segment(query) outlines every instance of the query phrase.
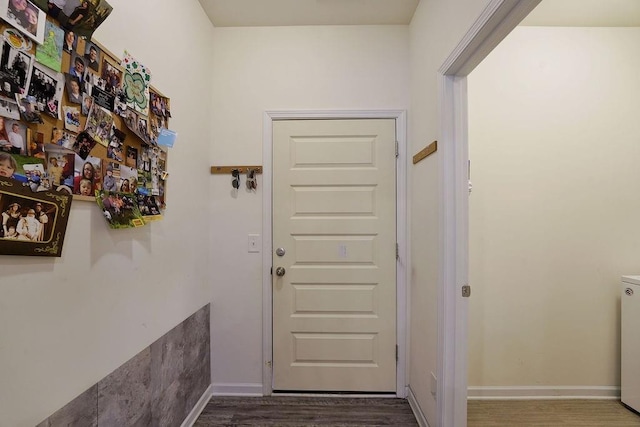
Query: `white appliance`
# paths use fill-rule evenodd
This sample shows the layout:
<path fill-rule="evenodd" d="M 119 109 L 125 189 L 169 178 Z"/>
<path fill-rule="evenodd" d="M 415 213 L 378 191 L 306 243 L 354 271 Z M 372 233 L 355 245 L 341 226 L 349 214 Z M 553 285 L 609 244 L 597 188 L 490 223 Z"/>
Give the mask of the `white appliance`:
<path fill-rule="evenodd" d="M 624 404 L 633 409 L 640 412 L 640 276 L 622 276 L 622 283 L 621 308 L 621 399 Z"/>

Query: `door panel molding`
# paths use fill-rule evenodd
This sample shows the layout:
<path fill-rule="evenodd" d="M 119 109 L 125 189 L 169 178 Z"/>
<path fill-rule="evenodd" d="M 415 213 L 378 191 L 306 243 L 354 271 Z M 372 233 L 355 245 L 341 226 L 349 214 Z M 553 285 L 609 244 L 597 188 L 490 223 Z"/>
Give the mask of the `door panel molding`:
<path fill-rule="evenodd" d="M 263 234 L 262 244 L 263 262 L 263 326 L 262 330 L 263 346 L 263 395 L 272 395 L 272 355 L 273 351 L 272 334 L 272 282 L 271 278 L 272 256 L 272 204 L 273 120 L 316 119 L 354 119 L 381 118 L 394 119 L 396 123 L 396 139 L 398 143 L 398 154 L 396 174 L 396 195 L 397 199 L 396 212 L 397 221 L 396 232 L 399 248 L 399 258 L 396 265 L 397 303 L 396 333 L 398 348 L 398 361 L 396 373 L 396 396 L 403 398 L 407 397 L 408 389 L 407 367 L 408 363 L 408 288 L 407 279 L 410 269 L 409 236 L 407 230 L 409 221 L 408 190 L 407 174 L 409 157 L 407 153 L 406 132 L 406 110 L 284 110 L 280 111 L 265 111 L 263 115 Z"/>

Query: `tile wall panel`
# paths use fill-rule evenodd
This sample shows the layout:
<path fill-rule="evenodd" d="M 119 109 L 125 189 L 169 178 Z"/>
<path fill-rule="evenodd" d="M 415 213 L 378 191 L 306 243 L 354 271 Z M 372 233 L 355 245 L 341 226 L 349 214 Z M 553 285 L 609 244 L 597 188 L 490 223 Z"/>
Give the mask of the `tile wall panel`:
<path fill-rule="evenodd" d="M 71 402 L 39 424 L 35 427 L 81 426 L 85 427 L 138 426 L 150 426 L 159 427 L 180 425 L 189 414 L 211 382 L 210 361 L 210 304 L 202 308 Z"/>

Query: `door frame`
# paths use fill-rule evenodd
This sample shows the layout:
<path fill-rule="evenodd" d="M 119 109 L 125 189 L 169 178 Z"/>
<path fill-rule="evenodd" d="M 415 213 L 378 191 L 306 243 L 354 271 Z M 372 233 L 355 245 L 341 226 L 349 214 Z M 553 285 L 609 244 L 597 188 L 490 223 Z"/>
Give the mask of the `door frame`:
<path fill-rule="evenodd" d="M 272 285 L 272 205 L 273 137 L 272 130 L 274 120 L 347 119 L 394 119 L 396 123 L 396 140 L 398 144 L 398 154 L 396 164 L 396 237 L 399 248 L 399 257 L 396 263 L 396 343 L 398 347 L 398 360 L 396 368 L 396 397 L 407 398 L 408 390 L 407 362 L 408 352 L 408 297 L 407 274 L 410 269 L 410 245 L 408 239 L 408 182 L 407 178 L 408 160 L 406 138 L 406 110 L 302 110 L 264 111 L 263 118 L 263 222 L 262 226 L 263 234 L 262 244 L 263 262 L 262 284 L 263 290 L 263 329 L 262 333 L 263 361 L 263 395 L 268 396 L 272 394 L 272 356 L 273 352 Z"/>
<path fill-rule="evenodd" d="M 467 426 L 467 379 L 468 299 L 461 296 L 461 288 L 469 281 L 468 248 L 468 159 L 467 76 L 542 0 L 490 0 L 481 14 L 438 70 L 439 137 L 441 193 L 440 224 L 440 244 L 441 258 L 438 288 L 438 344 L 437 425 L 444 427 Z"/>

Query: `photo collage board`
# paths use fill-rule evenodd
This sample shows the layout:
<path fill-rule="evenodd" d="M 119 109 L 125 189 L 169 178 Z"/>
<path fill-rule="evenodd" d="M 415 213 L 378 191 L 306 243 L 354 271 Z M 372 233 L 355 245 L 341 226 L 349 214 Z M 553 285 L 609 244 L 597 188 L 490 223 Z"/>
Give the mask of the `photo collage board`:
<path fill-rule="evenodd" d="M 48 2 L 24 0 L 0 0 L 0 130 L 0 217 L 3 223 L 0 229 L 0 254 L 11 253 L 2 250 L 4 240 L 13 238 L 6 225 L 8 213 L 26 218 L 37 202 L 25 203 L 14 213 L 17 198 L 24 197 L 24 191 L 3 192 L 9 185 L 2 182 L 18 182 L 33 200 L 52 194 L 57 197 L 97 202 L 110 228 L 138 227 L 160 218 L 165 205 L 165 183 L 167 179 L 167 149 L 173 145 L 175 134 L 168 130 L 170 100 L 151 86 L 151 72 L 127 52 L 120 59 L 90 37 L 77 36 L 70 26 L 63 26 L 45 6 Z M 104 0 L 81 1 L 69 0 L 75 9 L 83 7 L 99 12 L 103 21 L 112 9 Z M 17 18 L 21 3 L 38 10 L 38 30 L 31 34 L 26 33 L 28 18 Z M 62 8 L 57 15 L 69 23 L 72 15 L 82 22 L 83 15 L 63 14 Z M 66 225 L 56 228 L 63 236 Z M 58 203 L 48 202 L 51 209 Z M 42 39 L 33 36 L 42 33 Z"/>

